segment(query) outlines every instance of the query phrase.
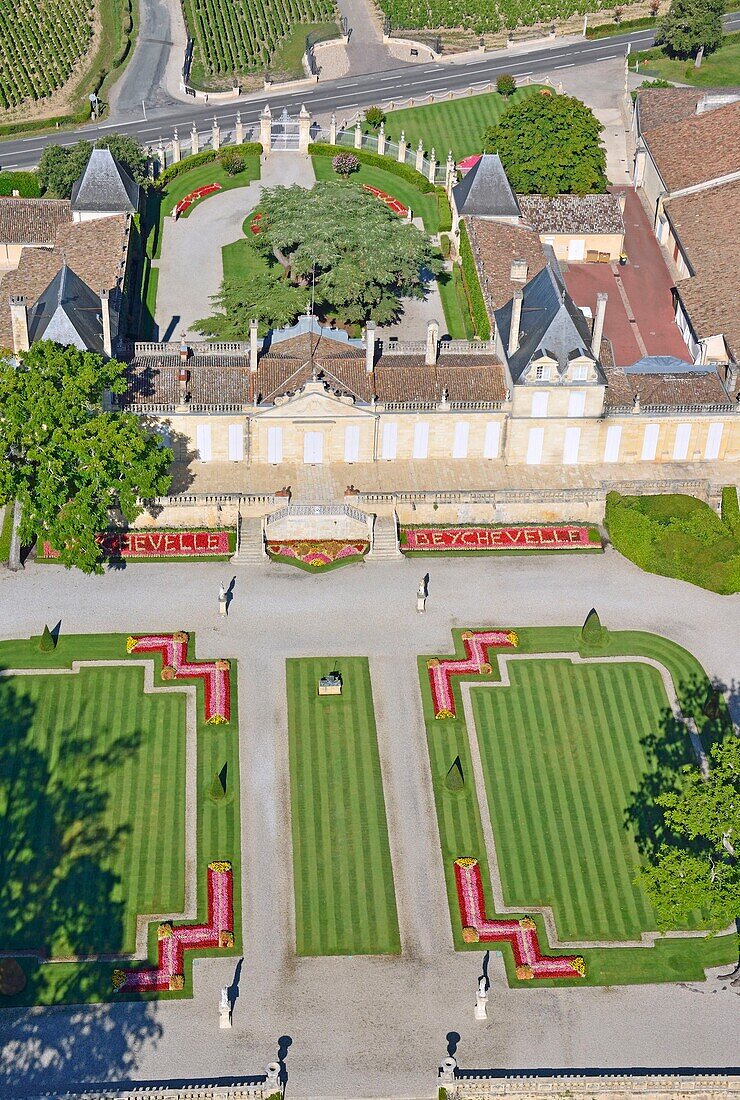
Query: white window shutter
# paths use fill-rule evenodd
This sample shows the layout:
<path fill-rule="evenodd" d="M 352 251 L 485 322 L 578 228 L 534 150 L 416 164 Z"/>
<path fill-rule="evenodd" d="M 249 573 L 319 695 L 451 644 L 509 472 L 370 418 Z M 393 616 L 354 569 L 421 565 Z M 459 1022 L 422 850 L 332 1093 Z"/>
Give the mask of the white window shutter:
<path fill-rule="evenodd" d="M 710 425 L 707 435 L 704 457 L 707 460 L 717 459 L 719 454 L 720 446 L 723 434 L 723 423 L 714 423 Z"/>
<path fill-rule="evenodd" d="M 415 459 L 426 459 L 428 455 L 429 424 L 426 422 L 417 422 L 414 427 L 414 433 L 412 457 Z"/>
<path fill-rule="evenodd" d="M 692 428 L 691 424 L 681 424 L 677 425 L 673 451 L 673 460 L 682 461 L 687 458 Z"/>
<path fill-rule="evenodd" d="M 345 429 L 344 452 L 344 461 L 348 463 L 358 462 L 359 458 L 360 430 L 359 425 L 348 425 Z"/>
<path fill-rule="evenodd" d="M 621 425 L 612 425 L 607 428 L 604 455 L 604 462 L 617 462 L 619 459 L 619 454 L 621 441 L 622 429 Z"/>
<path fill-rule="evenodd" d="M 230 461 L 239 462 L 243 460 L 244 454 L 244 437 L 243 426 L 240 424 L 233 424 L 229 426 L 228 439 L 228 452 Z"/>
<path fill-rule="evenodd" d="M 488 422 L 485 432 L 483 457 L 489 459 L 494 459 L 498 457 L 500 444 L 500 425 L 498 421 Z"/>
<path fill-rule="evenodd" d="M 203 462 L 207 462 L 211 460 L 212 455 L 211 440 L 211 426 L 208 424 L 198 425 L 196 431 L 196 446 L 198 453 L 199 460 Z"/>
<path fill-rule="evenodd" d="M 397 423 L 386 421 L 383 426 L 381 455 L 382 459 L 391 460 L 396 458 L 397 446 Z"/>
<path fill-rule="evenodd" d="M 585 393 L 576 391 L 569 395 L 568 410 L 568 417 L 583 417 L 585 408 Z"/>
<path fill-rule="evenodd" d="M 455 425 L 452 457 L 458 459 L 463 459 L 467 457 L 468 451 L 469 423 L 465 422 L 459 422 Z"/>
<path fill-rule="evenodd" d="M 532 397 L 532 417 L 547 417 L 548 401 L 549 393 L 543 392 L 535 392 Z"/>
<path fill-rule="evenodd" d="M 654 460 L 656 456 L 659 433 L 659 425 L 655 424 L 646 424 L 644 431 L 641 459 L 649 461 Z"/>
<path fill-rule="evenodd" d="M 531 428 L 529 431 L 527 453 L 526 460 L 527 464 L 538 465 L 541 461 L 544 438 L 544 428 Z"/>
<path fill-rule="evenodd" d="M 267 438 L 268 462 L 272 464 L 279 464 L 282 460 L 282 453 L 283 449 L 282 442 L 282 427 L 276 426 L 268 427 Z"/>

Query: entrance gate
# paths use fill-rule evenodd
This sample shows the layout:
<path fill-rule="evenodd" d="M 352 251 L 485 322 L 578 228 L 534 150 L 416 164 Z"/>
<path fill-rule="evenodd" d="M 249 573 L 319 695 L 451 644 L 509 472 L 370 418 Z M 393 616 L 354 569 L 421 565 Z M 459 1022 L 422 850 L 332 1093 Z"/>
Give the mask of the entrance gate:
<path fill-rule="evenodd" d="M 271 146 L 273 150 L 283 151 L 299 149 L 300 123 L 298 119 L 290 117 L 285 107 L 280 116 L 272 121 L 271 132 Z"/>

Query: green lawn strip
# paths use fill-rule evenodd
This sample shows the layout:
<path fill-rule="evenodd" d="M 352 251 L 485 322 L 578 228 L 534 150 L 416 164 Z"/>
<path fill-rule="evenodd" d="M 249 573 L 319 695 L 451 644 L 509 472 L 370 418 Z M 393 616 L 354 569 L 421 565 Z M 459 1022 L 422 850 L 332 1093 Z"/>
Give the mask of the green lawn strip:
<path fill-rule="evenodd" d="M 496 124 L 500 116 L 509 104 L 517 102 L 539 90 L 540 85 L 520 86 L 508 100 L 495 92 L 461 98 L 429 105 L 402 109 L 388 112 L 385 126 L 387 136 L 394 141 L 398 141 L 402 129 L 412 150 L 416 150 L 420 139 L 428 154 L 433 147 L 438 161 L 444 161 L 450 149 L 456 161 L 473 154 L 481 153 L 484 132 L 488 127 Z"/>
<path fill-rule="evenodd" d="M 8 501 L 4 507 L 2 525 L 0 529 L 0 563 L 4 563 L 8 561 L 10 553 L 12 534 L 14 505 L 14 501 Z"/>
<path fill-rule="evenodd" d="M 287 659 L 286 664 L 297 951 L 299 955 L 387 954 L 401 951 L 368 661 L 362 657 Z M 343 676 L 343 696 L 317 696 L 318 680 L 336 667 Z"/>
<path fill-rule="evenodd" d="M 279 45 L 271 57 L 269 65 L 270 74 L 273 79 L 279 78 L 284 80 L 301 79 L 305 77 L 302 61 L 306 48 L 306 36 L 311 33 L 315 42 L 336 38 L 341 34 L 336 22 L 328 22 L 300 24 L 290 29 L 287 35 Z"/>
<path fill-rule="evenodd" d="M 137 912 L 181 912 L 184 887 L 185 695 L 144 695 L 142 670 L 102 667 L 67 677 L 20 677 L 11 682 L 16 690 L 36 692 L 40 703 L 36 717 L 46 713 L 47 760 L 56 780 L 64 774 L 64 757 L 70 757 L 71 737 L 91 732 L 91 754 L 101 754 L 100 768 L 94 759 L 93 776 L 100 776 L 101 799 L 95 802 L 103 825 L 123 829 L 123 845 L 112 861 L 114 878 L 103 878 L 108 863 L 87 867 L 83 850 L 68 898 L 71 922 L 76 919 L 78 893 L 84 897 L 92 875 L 100 896 L 101 921 L 94 923 L 96 943 L 73 943 L 76 952 L 130 950 L 135 931 Z M 241 951 L 240 833 L 238 787 L 238 705 L 236 667 L 231 665 L 231 723 L 219 726 L 206 725 L 204 714 L 204 688 L 201 680 L 182 681 L 196 688 L 197 750 L 197 923 L 207 919 L 207 863 L 214 859 L 230 859 L 234 868 L 234 949 L 208 949 L 198 955 L 229 955 Z M 192 996 L 192 952 L 185 952 L 185 991 L 136 995 L 113 994 L 110 983 L 114 963 L 40 964 L 34 959 L 20 959 L 28 978 L 26 990 L 4 1002 L 10 1005 L 73 1003 L 120 999 L 151 999 Z M 69 668 L 73 660 L 126 660 L 126 634 L 61 635 L 52 653 L 39 652 L 37 639 L 0 642 L 0 668 Z M 228 798 L 216 804 L 207 796 L 214 776 L 226 763 Z M 113 757 L 107 730 L 114 730 L 116 739 L 132 733 L 140 736 L 140 746 L 129 752 L 124 741 Z M 48 845 L 48 829 L 41 814 L 25 832 Z M 149 964 L 157 961 L 156 923 L 148 928 Z M 67 800 L 73 809 L 72 793 L 79 774 L 70 771 Z M 110 942 L 117 926 L 127 939 L 123 948 Z M 190 634 L 190 659 L 205 659 L 197 652 L 195 635 Z M 160 684 L 161 658 L 153 654 L 156 684 Z M 65 714 L 64 726 L 55 728 L 54 715 Z M 21 847 L 28 842 L 24 834 L 14 839 Z M 111 920 L 110 912 L 122 914 L 117 924 Z M 65 827 L 64 814 L 57 815 L 59 828 Z M 42 937 L 37 935 L 30 947 L 42 945 Z M 9 850 L 6 831 L 3 851 Z M 140 781 L 134 785 L 137 767 Z"/>
<path fill-rule="evenodd" d="M 465 297 L 461 300 L 458 290 L 458 284 L 455 278 L 453 268 L 453 272 L 444 272 L 438 276 L 437 283 L 444 312 L 447 332 L 453 339 L 472 339 L 473 331 Z"/>
<path fill-rule="evenodd" d="M 250 235 L 224 246 L 222 250 L 223 275 L 224 279 L 234 279 L 245 280 L 269 271 L 270 267 L 266 259 L 253 245 L 251 233 L 248 228 L 244 231 Z M 245 227 L 251 219 L 251 214 L 245 222 Z"/>
<path fill-rule="evenodd" d="M 557 662 L 539 667 L 515 662 L 509 666 L 513 687 L 472 692 L 481 751 L 505 897 L 516 905 L 552 904 L 560 937 L 615 939 L 653 928 L 649 903 L 631 879 L 638 859 L 634 836 L 622 827 L 625 797 L 636 789 L 648 766 L 640 739 L 651 716 L 665 705 L 665 692 L 656 671 L 636 663 L 623 666 L 570 666 Z M 489 876 L 458 678 L 452 680 L 458 718 L 437 721 L 433 710 L 425 657 L 420 657 L 419 670 L 441 845 L 455 945 L 458 950 L 479 950 L 490 945 L 463 943 L 453 861 L 463 854 L 479 858 L 488 917 L 494 917 Z M 585 984 L 595 985 L 701 979 L 705 967 L 731 962 L 738 948 L 736 935 L 660 941 L 654 948 L 600 948 L 583 950 L 587 968 Z M 608 654 L 654 658 L 669 669 L 684 710 L 706 726 L 698 701 L 709 684 L 701 665 L 690 653 L 667 639 L 641 632 L 610 632 Z M 520 653 L 579 652 L 580 627 L 518 629 Z M 443 782 L 448 769 L 459 754 L 466 782 L 463 792 L 449 792 Z M 510 985 L 517 985 L 511 948 L 491 942 L 492 949 L 502 948 Z M 541 917 L 527 913 L 535 918 L 543 954 L 573 953 L 549 947 Z M 491 677 L 463 677 L 475 684 L 500 679 L 495 659 Z M 459 630 L 453 631 L 456 655 L 464 655 Z M 681 759 L 692 760 L 689 742 L 678 747 Z M 620 723 L 620 736 L 603 734 Z M 535 984 L 558 985 L 562 980 L 549 979 Z M 563 675 L 573 690 L 564 691 Z M 559 900 L 552 900 L 559 880 Z"/>
<path fill-rule="evenodd" d="M 658 47 L 636 53 L 630 56 L 630 68 L 634 70 L 636 64 L 639 59 L 639 74 L 647 79 L 654 77 L 665 79 L 676 83 L 709 87 L 735 85 L 740 84 L 740 31 L 725 36 L 722 46 L 716 51 L 703 57 L 701 68 L 695 68 L 693 59 L 684 60 L 670 58 Z"/>
<path fill-rule="evenodd" d="M 350 176 L 350 181 L 359 186 L 366 184 L 381 190 L 397 199 L 413 212 L 414 216 L 422 217 L 426 231 L 431 236 L 439 231 L 439 210 L 436 192 L 422 193 L 412 183 L 393 173 L 371 165 L 361 164 L 359 170 Z M 315 155 L 311 157 L 316 180 L 335 180 L 339 178 L 332 167 L 332 159 L 326 156 Z M 337 153 L 353 151 L 343 147 L 337 147 Z"/>

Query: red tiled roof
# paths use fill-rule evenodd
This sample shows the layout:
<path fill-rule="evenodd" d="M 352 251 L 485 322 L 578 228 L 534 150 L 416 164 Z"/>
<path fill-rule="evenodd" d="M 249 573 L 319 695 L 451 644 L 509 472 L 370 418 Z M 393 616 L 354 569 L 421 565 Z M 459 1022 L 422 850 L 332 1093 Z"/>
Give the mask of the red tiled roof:
<path fill-rule="evenodd" d="M 649 130 L 643 137 L 652 158 L 668 191 L 676 191 L 718 178 L 740 170 L 740 101 L 699 115 L 694 114 L 675 122 L 669 122 Z"/>

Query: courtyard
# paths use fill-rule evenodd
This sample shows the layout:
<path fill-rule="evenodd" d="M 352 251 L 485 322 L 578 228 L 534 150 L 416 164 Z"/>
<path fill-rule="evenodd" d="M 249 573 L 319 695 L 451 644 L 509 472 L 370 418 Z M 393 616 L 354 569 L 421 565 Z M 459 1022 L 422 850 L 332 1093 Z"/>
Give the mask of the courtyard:
<path fill-rule="evenodd" d="M 239 686 L 240 807 L 243 860 L 234 895 L 243 946 L 192 962 L 192 998 L 50 1009 L 5 1009 L 0 1015 L 3 1095 L 21 1096 L 83 1080 L 161 1080 L 259 1073 L 281 1051 L 291 1091 L 298 1096 L 411 1096 L 428 1094 L 452 1032 L 459 1036 L 458 1064 L 486 1068 L 731 1065 L 740 1001 L 714 978 L 699 983 L 700 968 L 661 973 L 627 986 L 612 970 L 596 986 L 507 982 L 507 956 L 491 951 L 489 1020 L 474 1023 L 472 1006 L 485 943 L 459 950 L 442 868 L 435 802 L 439 771 L 430 769 L 417 657 L 452 654 L 451 629 L 517 628 L 524 660 L 510 662 L 514 694 L 520 674 L 532 678 L 536 652 L 573 652 L 576 627 L 593 605 L 610 631 L 657 633 L 687 650 L 737 698 L 732 640 L 737 626 L 737 597 L 724 598 L 644 574 L 610 551 L 596 557 L 459 560 L 425 562 L 430 570 L 428 611 L 417 616 L 414 597 L 421 562 L 363 564 L 319 577 L 269 566 L 238 567 L 229 617 L 218 617 L 218 583 L 230 581 L 225 564 L 143 565 L 93 578 L 32 565 L 21 576 L 1 575 L 6 637 L 37 637 L 41 623 L 61 621 L 60 643 L 101 623 L 123 634 L 192 629 L 198 658 L 235 657 L 234 689 Z M 312 820 L 311 797 L 327 812 L 328 801 L 300 785 L 306 809 L 290 805 L 296 751 L 314 760 L 311 737 L 335 738 L 340 754 L 325 751 L 319 787 L 352 804 L 373 806 L 372 819 L 347 817 L 340 826 L 355 858 L 364 844 L 392 893 L 368 894 L 369 884 L 357 883 L 359 897 L 384 896 L 389 932 L 384 943 L 314 944 L 310 957 L 296 952 L 298 884 L 316 879 L 297 876 L 296 830 Z M 583 889 L 565 892 L 566 869 L 532 883 L 503 858 L 501 868 L 506 905 L 551 904 L 561 939 L 605 933 L 617 939 L 651 927 L 650 916 L 634 898 L 629 869 L 635 851 L 624 831 L 619 892 L 633 899 L 626 915 L 615 912 L 606 875 L 601 877 L 603 911 L 585 912 Z M 483 684 L 470 688 L 495 838 L 512 828 L 495 786 L 513 778 L 512 765 L 494 777 L 485 741 L 507 721 L 510 689 Z M 666 709 L 662 683 L 637 661 L 623 670 L 645 694 L 622 749 L 636 763 L 642 720 Z M 311 683 L 338 665 L 348 686 L 340 712 L 319 723 Z M 636 786 L 626 766 L 623 786 L 605 797 L 596 851 L 613 843 L 625 794 Z M 591 797 L 583 773 L 609 718 L 583 729 L 584 746 L 572 745 L 585 799 Z M 593 706 L 592 668 L 573 665 L 573 692 L 582 718 Z M 233 1031 L 218 1032 L 216 1006 L 223 985 L 236 991 Z M 370 782 L 364 797 L 357 799 L 347 761 L 359 753 Z M 363 953 L 393 949 L 392 892 L 397 914 L 401 956 Z M 204 744 L 218 744 L 230 726 L 206 726 Z M 571 634 L 556 630 L 549 646 L 532 630 L 570 625 Z M 562 722 L 552 728 L 552 753 L 567 734 Z M 517 797 L 532 798 L 531 780 L 520 777 Z M 447 721 L 432 719 L 434 736 L 445 737 Z M 670 666 L 674 647 L 664 642 L 660 662 Z M 206 858 L 223 858 L 223 835 Z M 219 765 L 214 755 L 207 764 L 208 785 Z M 602 666 L 608 689 L 614 692 L 615 674 Z M 484 790 L 475 784 L 481 818 L 484 813 Z M 710 974 L 728 972 L 716 955 Z M 658 948 L 628 949 L 650 959 Z M 551 690 L 535 679 L 525 692 Z M 626 652 L 640 657 L 632 632 Z M 546 661 L 545 681 L 559 661 Z M 345 663 L 348 652 L 368 660 Z M 572 822 L 584 811 L 574 804 Z"/>

